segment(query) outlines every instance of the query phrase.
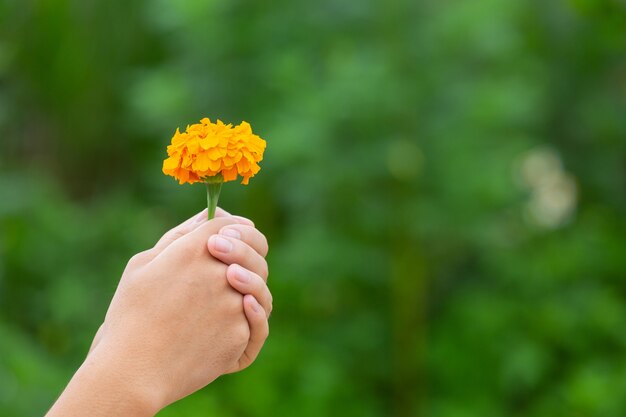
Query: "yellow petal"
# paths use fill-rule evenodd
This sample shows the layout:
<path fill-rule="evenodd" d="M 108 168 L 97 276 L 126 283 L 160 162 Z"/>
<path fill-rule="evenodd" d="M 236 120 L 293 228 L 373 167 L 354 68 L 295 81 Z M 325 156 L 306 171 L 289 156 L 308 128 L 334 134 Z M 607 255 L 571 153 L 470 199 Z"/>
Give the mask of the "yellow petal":
<path fill-rule="evenodd" d="M 222 161 L 220 160 L 216 160 L 208 159 L 209 161 L 209 168 L 213 171 L 218 172 L 221 168 Z"/>
<path fill-rule="evenodd" d="M 196 154 L 196 158 L 193 163 L 192 167 L 194 171 L 206 171 L 209 169 L 209 165 L 211 161 L 208 154 L 209 153 L 203 152 Z"/>

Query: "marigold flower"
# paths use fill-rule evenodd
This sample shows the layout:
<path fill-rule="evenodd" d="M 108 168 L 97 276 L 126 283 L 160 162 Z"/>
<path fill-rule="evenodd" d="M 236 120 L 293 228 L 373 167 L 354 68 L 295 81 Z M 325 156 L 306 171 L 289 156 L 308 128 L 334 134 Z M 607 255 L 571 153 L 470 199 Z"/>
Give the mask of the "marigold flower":
<path fill-rule="evenodd" d="M 238 176 L 242 176 L 242 184 L 248 184 L 250 178 L 254 176 L 260 169 L 259 163 L 262 159 L 267 142 L 253 133 L 250 125 L 244 121 L 236 127 L 231 124 L 226 125 L 220 120 L 213 124 L 208 118 L 203 118 L 200 123 L 187 126 L 186 131 L 182 133 L 177 129 L 170 144 L 167 148 L 168 157 L 163 164 L 163 173 L 175 177 L 180 184 L 202 182 L 207 178 L 222 174 L 224 182 L 236 180 Z"/>
<path fill-rule="evenodd" d="M 263 158 L 266 142 L 252 132 L 251 126 L 243 120 L 239 125 L 225 124 L 219 120 L 214 124 L 207 118 L 203 118 L 199 124 L 188 125 L 183 134 L 177 129 L 167 149 L 168 158 L 164 160 L 162 170 L 164 174 L 172 176 L 178 180 L 180 184 L 188 183 L 203 182 L 207 184 L 207 197 L 209 209 L 209 219 L 213 218 L 222 183 L 235 180 L 242 176 L 242 184 L 248 184 L 250 178 L 260 171 L 259 163 Z"/>

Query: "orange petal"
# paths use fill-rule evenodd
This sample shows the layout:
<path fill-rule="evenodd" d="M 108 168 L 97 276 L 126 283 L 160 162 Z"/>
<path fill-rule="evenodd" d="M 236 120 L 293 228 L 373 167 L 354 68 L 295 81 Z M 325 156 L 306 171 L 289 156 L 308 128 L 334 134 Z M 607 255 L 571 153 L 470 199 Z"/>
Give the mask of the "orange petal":
<path fill-rule="evenodd" d="M 183 184 L 188 181 L 189 175 L 189 171 L 183 168 L 179 168 L 178 170 L 177 177 L 179 179 L 179 183 L 182 184 Z"/>
<path fill-rule="evenodd" d="M 195 161 L 193 163 L 192 167 L 194 171 L 205 171 L 209 169 L 209 165 L 211 161 L 208 154 L 209 153 L 203 152 L 197 154 Z"/>
<path fill-rule="evenodd" d="M 230 169 L 226 169 L 222 170 L 222 174 L 224 178 L 224 181 L 231 181 L 236 179 L 238 174 L 237 169 L 238 168 L 234 167 Z"/>
<path fill-rule="evenodd" d="M 250 166 L 250 165 L 249 161 L 245 158 L 241 158 L 239 162 L 237 162 L 237 166 L 239 173 L 245 172 L 249 170 Z"/>

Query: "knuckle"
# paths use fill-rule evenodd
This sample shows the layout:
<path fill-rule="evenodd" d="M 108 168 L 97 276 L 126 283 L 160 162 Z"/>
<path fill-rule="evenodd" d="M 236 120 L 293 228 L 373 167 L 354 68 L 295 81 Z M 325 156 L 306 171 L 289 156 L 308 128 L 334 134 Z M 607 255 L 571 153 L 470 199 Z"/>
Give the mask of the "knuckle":
<path fill-rule="evenodd" d="M 269 245 L 266 236 L 261 233 L 261 254 L 262 256 L 266 256 L 268 254 L 269 250 Z"/>
<path fill-rule="evenodd" d="M 261 335 L 263 340 L 266 340 L 269 336 L 269 325 L 265 325 L 263 329 Z"/>
<path fill-rule="evenodd" d="M 260 271 L 259 275 L 266 281 L 269 275 L 269 267 L 267 261 L 266 262 L 265 258 L 261 264 Z"/>
<path fill-rule="evenodd" d="M 273 297 L 272 295 L 267 288 L 267 287 L 264 288 L 263 297 L 263 307 L 267 310 L 266 312 L 268 315 L 271 311 L 273 303 Z"/>
<path fill-rule="evenodd" d="M 269 302 L 270 306 L 273 302 L 273 295 L 267 286 L 266 284 L 266 289 L 267 295 Z"/>
<path fill-rule="evenodd" d="M 132 256 L 127 263 L 127 265 L 126 270 L 131 269 L 139 266 L 140 262 L 138 254 L 136 254 Z"/>
<path fill-rule="evenodd" d="M 260 256 L 266 256 L 268 251 L 268 242 L 266 236 L 261 232 L 257 229 L 251 226 L 246 226 L 245 228 L 248 239 L 251 243 L 256 241 L 258 248 Z"/>
<path fill-rule="evenodd" d="M 162 239 L 166 241 L 172 242 L 186 235 L 186 231 L 181 228 L 177 228 L 169 231 L 164 235 Z"/>
<path fill-rule="evenodd" d="M 146 264 L 151 258 L 151 250 L 145 250 L 134 255 L 130 258 L 127 264 L 128 269 L 129 268 L 137 268 Z"/>

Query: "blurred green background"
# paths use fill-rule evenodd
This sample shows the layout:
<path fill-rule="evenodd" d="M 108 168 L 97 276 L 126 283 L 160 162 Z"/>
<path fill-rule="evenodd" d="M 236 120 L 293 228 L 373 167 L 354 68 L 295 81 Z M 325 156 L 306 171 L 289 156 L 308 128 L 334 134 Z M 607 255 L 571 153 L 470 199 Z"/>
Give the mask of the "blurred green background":
<path fill-rule="evenodd" d="M 474 417 L 507 416 L 626 416 L 626 2 L 619 0 L 524 1 L 518 0 L 347 0 L 247 2 L 236 0 L 0 0 L 0 416 L 42 416 L 82 361 L 129 257 L 153 244 L 168 229 L 203 208 L 206 197 L 202 186 L 180 186 L 160 170 L 173 131 L 206 116 L 236 123 L 245 119 L 269 143 L 261 172 L 247 188 L 230 182 L 222 192 L 222 207 L 253 219 L 270 240 L 270 284 L 275 300 L 271 336 L 257 362 L 244 373 L 223 377 L 207 388 L 161 412 L 161 416 L 391 416 Z"/>

